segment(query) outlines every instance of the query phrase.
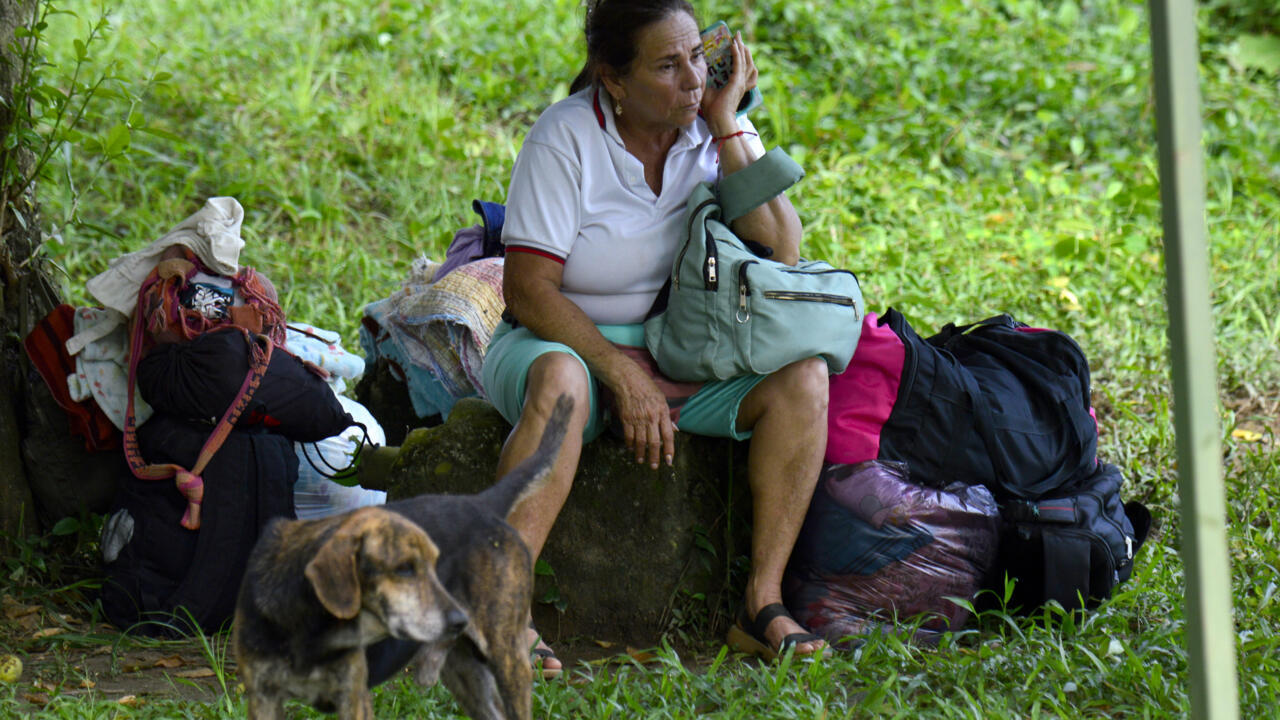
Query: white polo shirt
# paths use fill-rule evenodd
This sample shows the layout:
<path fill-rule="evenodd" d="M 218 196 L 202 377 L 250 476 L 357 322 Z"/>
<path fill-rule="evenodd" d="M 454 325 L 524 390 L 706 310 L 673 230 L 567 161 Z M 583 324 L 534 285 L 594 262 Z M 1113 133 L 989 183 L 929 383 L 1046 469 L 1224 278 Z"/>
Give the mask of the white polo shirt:
<path fill-rule="evenodd" d="M 680 132 L 666 159 L 661 195 L 655 195 L 645 180 L 643 164 L 625 149 L 606 95 L 591 86 L 547 108 L 528 133 L 512 171 L 501 238 L 508 252 L 532 252 L 564 263 L 561 291 L 598 324 L 624 324 L 641 322 L 671 270 L 676 251 L 683 238 L 687 199 L 697 183 L 717 180 L 716 149 L 706 123 L 701 117 Z M 757 136 L 747 136 L 754 157 L 763 156 L 764 148 Z M 741 129 L 755 133 L 755 129 L 745 116 L 739 119 Z"/>

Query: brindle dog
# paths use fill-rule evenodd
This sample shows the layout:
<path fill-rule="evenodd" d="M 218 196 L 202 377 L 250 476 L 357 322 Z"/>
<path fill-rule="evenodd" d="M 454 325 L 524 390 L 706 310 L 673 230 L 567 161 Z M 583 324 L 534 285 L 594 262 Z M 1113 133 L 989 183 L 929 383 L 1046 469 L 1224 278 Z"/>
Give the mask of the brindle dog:
<path fill-rule="evenodd" d="M 372 717 L 368 688 L 381 683 L 412 662 L 417 666 L 416 679 L 427 686 L 441 679 L 470 716 L 479 720 L 528 720 L 531 715 L 532 670 L 525 632 L 533 585 L 532 558 L 526 545 L 506 520 L 511 510 L 547 478 L 557 457 L 574 403 L 568 395 L 559 398 L 536 452 L 491 487 L 475 495 L 426 495 L 354 512 L 351 518 L 377 512 L 379 521 L 365 524 L 337 518 L 305 522 L 281 521 L 270 526 L 250 560 L 237 611 L 234 638 L 239 670 L 248 694 L 250 719 L 276 719 L 284 697 L 298 697 L 347 719 Z M 397 541 L 349 541 L 324 551 L 349 523 L 393 529 Z M 422 573 L 407 553 L 369 553 L 369 548 L 412 545 L 415 535 L 429 544 L 432 572 Z M 344 575 L 347 594 L 331 592 L 326 585 L 331 574 Z"/>
<path fill-rule="evenodd" d="M 234 651 L 248 701 L 248 717 L 254 720 L 282 719 L 284 700 L 295 697 L 350 720 L 373 718 L 365 652 L 368 646 L 387 637 L 426 643 L 450 643 L 467 625 L 467 614 L 440 584 L 434 569 L 440 552 L 425 532 L 402 516 L 379 507 L 366 507 L 338 516 L 308 521 L 277 520 L 268 526 L 251 554 L 237 603 L 233 634 Z"/>

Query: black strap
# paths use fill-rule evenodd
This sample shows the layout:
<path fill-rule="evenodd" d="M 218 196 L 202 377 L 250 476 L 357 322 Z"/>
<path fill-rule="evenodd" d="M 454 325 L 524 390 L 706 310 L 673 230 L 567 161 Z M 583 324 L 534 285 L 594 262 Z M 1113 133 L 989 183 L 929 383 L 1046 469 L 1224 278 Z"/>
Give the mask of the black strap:
<path fill-rule="evenodd" d="M 313 470 L 323 477 L 333 480 L 348 480 L 356 475 L 360 457 L 365 447 L 372 444 L 367 426 L 361 422 L 356 422 L 351 425 L 360 428 L 362 436 L 353 453 L 349 464 L 344 468 L 336 467 L 325 458 L 317 443 L 299 443 L 304 457 Z M 309 445 L 315 448 L 315 452 L 320 461 L 329 472 L 320 468 L 312 458 L 308 449 Z"/>
<path fill-rule="evenodd" d="M 1044 601 L 1056 600 L 1068 610 L 1081 608 L 1082 599 L 1086 603 L 1090 595 L 1090 568 L 1091 548 L 1087 539 L 1054 532 L 1044 532 L 1043 536 Z"/>
<path fill-rule="evenodd" d="M 779 617 L 784 617 L 795 621 L 783 603 L 772 603 L 760 609 L 755 618 L 750 621 L 748 632 L 765 646 L 770 645 L 766 639 L 766 629 L 773 620 Z M 820 636 L 807 632 L 800 632 L 786 635 L 779 645 L 778 652 L 784 652 L 793 645 L 821 640 Z"/>
<path fill-rule="evenodd" d="M 983 444 L 991 463 L 995 483 L 1006 493 L 1014 497 L 1026 497 L 1017 484 L 1011 473 L 1012 460 L 1008 457 L 1003 447 L 995 438 L 993 413 L 990 407 L 972 375 L 962 366 L 957 374 L 966 393 L 970 398 L 974 427 Z"/>

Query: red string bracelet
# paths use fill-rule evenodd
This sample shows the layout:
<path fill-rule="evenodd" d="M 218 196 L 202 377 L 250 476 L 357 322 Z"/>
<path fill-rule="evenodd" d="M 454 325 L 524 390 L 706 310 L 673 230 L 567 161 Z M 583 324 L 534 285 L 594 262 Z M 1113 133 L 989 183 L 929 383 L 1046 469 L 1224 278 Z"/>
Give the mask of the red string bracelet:
<path fill-rule="evenodd" d="M 716 144 L 716 162 L 719 163 L 719 158 L 724 143 L 733 138 L 746 135 L 758 136 L 758 134 L 753 132 L 742 130 L 719 137 L 713 137 L 712 141 Z"/>

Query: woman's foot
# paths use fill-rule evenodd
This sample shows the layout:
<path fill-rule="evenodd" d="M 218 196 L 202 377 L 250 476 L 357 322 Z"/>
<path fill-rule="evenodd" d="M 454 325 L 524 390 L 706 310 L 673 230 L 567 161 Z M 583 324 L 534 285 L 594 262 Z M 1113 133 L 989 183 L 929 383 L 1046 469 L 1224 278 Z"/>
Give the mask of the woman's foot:
<path fill-rule="evenodd" d="M 760 657 L 769 662 L 793 648 L 796 656 L 824 655 L 827 645 L 823 639 L 807 630 L 793 619 L 782 603 L 771 603 L 762 608 L 752 618 L 744 605 L 734 626 L 729 629 L 728 643 L 733 649 Z"/>
<path fill-rule="evenodd" d="M 530 648 L 532 667 L 535 675 L 539 675 L 545 680 L 550 680 L 559 676 L 563 671 L 563 666 L 552 650 L 541 637 L 531 623 L 527 630 L 526 643 Z"/>

